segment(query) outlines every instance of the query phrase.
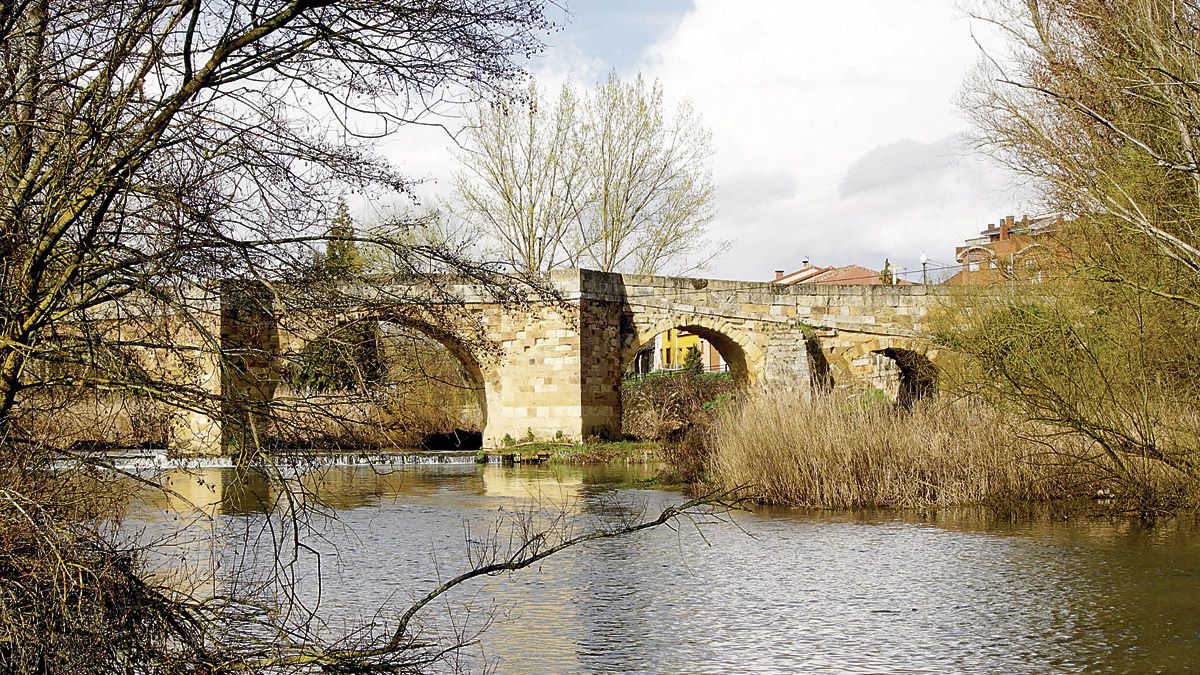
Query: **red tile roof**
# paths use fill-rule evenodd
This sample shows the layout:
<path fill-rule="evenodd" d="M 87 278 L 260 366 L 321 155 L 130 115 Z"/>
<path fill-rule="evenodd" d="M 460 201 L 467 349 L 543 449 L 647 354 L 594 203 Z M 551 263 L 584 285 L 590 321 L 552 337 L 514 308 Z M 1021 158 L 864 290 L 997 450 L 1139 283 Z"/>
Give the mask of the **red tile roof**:
<path fill-rule="evenodd" d="M 828 285 L 839 284 L 862 285 L 881 285 L 880 271 L 857 265 L 819 267 L 806 263 L 805 266 L 793 272 L 776 277 L 773 282 L 786 285 L 801 284 L 817 284 Z M 906 285 L 912 283 L 896 277 L 895 284 Z"/>

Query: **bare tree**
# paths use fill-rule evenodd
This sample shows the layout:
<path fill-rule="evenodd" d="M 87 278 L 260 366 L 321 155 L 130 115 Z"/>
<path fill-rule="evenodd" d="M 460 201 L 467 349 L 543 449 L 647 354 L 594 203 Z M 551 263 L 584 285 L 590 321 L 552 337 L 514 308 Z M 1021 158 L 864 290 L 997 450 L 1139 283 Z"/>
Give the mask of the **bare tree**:
<path fill-rule="evenodd" d="M 319 321 L 364 309 L 395 321 L 438 325 L 439 313 L 454 311 L 454 298 L 428 279 L 435 272 L 493 287 L 499 300 L 508 299 L 506 279 L 434 242 L 326 226 L 335 196 L 352 190 L 371 194 L 404 192 L 410 183 L 373 150 L 374 139 L 413 121 L 439 102 L 503 85 L 522 73 L 515 59 L 538 47 L 543 3 L 523 0 L 408 0 L 221 2 L 131 0 L 62 2 L 19 0 L 0 4 L 0 143 L 4 151 L 0 191 L 0 667 L 7 672 L 161 673 L 417 671 L 463 645 L 463 636 L 428 642 L 411 629 L 428 600 L 411 608 L 383 641 L 348 635 L 319 635 L 310 629 L 312 609 L 295 596 L 293 566 L 309 537 L 320 536 L 319 501 L 265 446 L 271 411 L 248 387 L 211 387 L 212 379 L 248 377 L 252 388 L 269 385 L 294 357 L 268 345 L 225 345 L 217 297 L 231 294 L 244 300 L 236 312 L 267 317 L 279 306 Z M 274 566 L 260 584 L 235 565 L 224 593 L 195 596 L 160 583 L 145 566 L 146 548 L 124 538 L 116 524 L 134 488 L 174 492 L 72 442 L 70 429 L 109 424 L 117 407 L 245 422 L 230 443 L 238 481 L 267 481 L 274 501 L 263 534 L 275 548 Z M 693 503 L 646 522 L 570 532 L 525 527 L 510 556 L 477 562 L 458 582 L 527 566 L 566 546 L 664 523 L 698 508 Z M 365 302 L 345 290 L 345 279 L 311 263 L 319 248 L 349 249 L 350 242 L 388 248 L 389 278 L 397 292 Z M 324 421 L 339 416 L 322 402 L 296 400 Z"/>
<path fill-rule="evenodd" d="M 709 164 L 712 155 L 711 134 L 704 128 L 688 102 L 680 105 L 671 120 L 665 115 L 662 88 L 658 81 L 648 88 L 640 75 L 627 84 L 612 73 L 587 101 L 575 149 L 589 157 L 589 170 L 580 189 L 572 192 L 572 207 L 578 237 L 573 247 L 579 251 L 578 264 L 606 271 L 625 270 L 648 274 L 670 270 L 681 273 L 701 268 L 718 253 L 713 243 L 706 240 L 707 227 L 713 216 L 714 191 Z"/>
<path fill-rule="evenodd" d="M 403 193 L 410 183 L 374 151 L 374 143 L 442 102 L 501 87 L 523 73 L 516 59 L 539 47 L 543 3 L 533 0 L 289 0 L 201 2 L 190 0 L 18 0 L 0 4 L 0 353 L 0 667 L 7 672 L 138 673 L 309 672 L 314 668 L 414 672 L 462 644 L 420 641 L 408 628 L 423 604 L 413 608 L 385 641 L 366 644 L 355 634 L 320 638 L 305 628 L 312 611 L 294 596 L 291 567 L 320 525 L 310 519 L 319 503 L 265 446 L 271 411 L 255 389 L 272 387 L 292 355 L 268 344 L 226 344 L 218 298 L 240 298 L 235 314 L 268 317 L 280 306 L 320 323 L 356 311 L 449 331 L 438 320 L 456 301 L 430 273 L 446 274 L 493 288 L 498 300 L 525 295 L 499 276 L 432 241 L 416 241 L 342 228 L 326 231 L 335 195 Z M 69 428 L 109 423 L 115 406 L 233 421 L 238 436 L 227 439 L 238 479 L 269 482 L 275 519 L 263 527 L 277 551 L 267 584 L 233 584 L 217 597 L 191 596 L 161 584 L 147 572 L 144 548 L 123 538 L 116 524 L 134 485 L 173 492 L 73 443 Z M 311 264 L 315 251 L 331 242 L 344 251 L 349 241 L 388 248 L 392 293 L 364 300 L 345 289 L 345 279 Z M 641 529 L 637 524 L 556 538 L 536 529 L 501 562 L 481 563 L 479 575 L 530 565 L 564 546 Z M 338 418 L 322 402 L 296 401 L 323 419 Z M 212 386 L 213 379 L 248 380 L 244 387 Z M 692 509 L 694 504 L 641 526 L 657 525 Z"/>
<path fill-rule="evenodd" d="M 1146 511 L 1169 507 L 1176 494 L 1158 503 L 1152 480 L 1165 473 L 1195 480 L 1200 452 L 1200 428 L 1194 413 L 1200 398 L 1192 366 L 1200 357 L 1200 229 L 1200 161 L 1196 151 L 1200 121 L 1200 60 L 1194 40 L 1200 24 L 1200 5 L 1189 0 L 1138 0 L 1116 3 L 1097 0 L 1024 0 L 992 4 L 977 15 L 1007 38 L 1007 53 L 989 55 L 964 98 L 981 131 L 983 145 L 1041 190 L 1045 209 L 1065 216 L 1052 247 L 1058 266 L 1055 277 L 1040 285 L 1015 286 L 1004 294 L 970 298 L 972 312 L 958 312 L 942 338 L 965 356 L 971 390 L 1017 411 L 1047 434 L 1049 447 L 1067 447 L 1060 439 L 1084 439 L 1133 491 L 1148 495 Z"/>
<path fill-rule="evenodd" d="M 572 224 L 570 194 L 579 179 L 581 155 L 573 151 L 572 136 L 576 127 L 576 98 L 570 86 L 563 87 L 553 108 L 542 97 L 535 83 L 531 83 L 524 95 L 478 106 L 469 118 L 470 147 L 458 153 L 463 169 L 456 177 L 457 196 L 465 217 L 498 240 L 508 262 L 517 270 L 528 273 L 554 268 L 566 262 L 564 245 Z"/>
<path fill-rule="evenodd" d="M 5 120 L 3 189 L 0 195 L 0 257 L 3 261 L 0 330 L 0 433 L 7 433 L 20 398 L 58 387 L 121 387 L 128 374 L 97 370 L 91 354 L 100 329 L 88 330 L 88 312 L 141 295 L 140 303 L 126 303 L 128 312 L 189 310 L 187 298 L 203 295 L 205 278 L 288 276 L 312 255 L 308 242 L 325 238 L 320 228 L 331 196 L 345 190 L 404 191 L 409 182 L 372 151 L 372 138 L 417 118 L 440 98 L 505 81 L 520 73 L 510 58 L 537 46 L 535 32 L 546 25 L 539 3 L 510 0 L 222 3 L 124 1 L 65 4 L 31 0 L 0 6 L 1 114 Z M 26 376 L 41 367 L 62 369 L 65 363 L 79 366 L 70 377 Z M 173 389 L 159 394 L 196 398 L 202 392 Z M 72 331 L 56 330 L 70 319 Z"/>
<path fill-rule="evenodd" d="M 700 269 L 716 255 L 719 247 L 706 237 L 713 214 L 714 190 L 709 166 L 712 153 L 711 136 L 688 103 L 680 104 L 672 118 L 666 113 L 661 84 L 648 85 L 640 75 L 631 82 L 623 82 L 614 74 L 579 101 L 569 85 L 563 88 L 555 105 L 550 105 L 533 86 L 523 98 L 481 107 L 474 118 L 467 149 L 459 155 L 465 168 L 458 178 L 457 193 L 465 215 L 499 240 L 510 265 L 527 272 L 567 265 L 637 273 L 685 272 Z"/>

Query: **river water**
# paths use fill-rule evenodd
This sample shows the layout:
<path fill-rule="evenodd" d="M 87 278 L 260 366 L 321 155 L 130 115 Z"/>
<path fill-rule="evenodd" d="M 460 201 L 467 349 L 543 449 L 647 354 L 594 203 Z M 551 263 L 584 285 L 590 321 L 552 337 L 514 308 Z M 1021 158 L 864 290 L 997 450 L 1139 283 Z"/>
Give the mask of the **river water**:
<path fill-rule="evenodd" d="M 652 672 L 660 673 L 929 672 L 1185 672 L 1200 668 L 1200 535 L 1193 526 L 1173 523 L 1147 530 L 1132 523 L 1101 520 L 996 522 L 984 514 L 833 513 L 767 509 L 735 514 L 733 523 L 687 524 L 589 544 L 565 551 L 530 569 L 484 580 L 426 610 L 429 629 L 485 629 L 463 663 L 470 672 L 490 667 L 501 673 Z M 466 539 L 482 539 L 491 524 L 533 505 L 563 512 L 581 527 L 654 509 L 685 498 L 676 492 L 637 488 L 653 467 L 483 466 L 468 464 L 399 467 L 386 471 L 359 466 L 315 470 L 301 481 L 326 508 L 300 533 L 306 545 L 291 568 L 300 596 L 333 633 L 374 617 L 385 622 L 445 577 L 466 569 Z M 126 526 L 163 543 L 162 570 L 189 571 L 199 593 L 228 588 L 232 568 L 267 570 L 280 536 L 266 512 L 280 509 L 279 496 L 261 486 L 235 490 L 232 470 L 205 469 L 165 475 L 178 499 L 147 495 L 128 516 Z M 180 503 L 213 504 L 221 496 L 222 504 L 197 512 Z"/>

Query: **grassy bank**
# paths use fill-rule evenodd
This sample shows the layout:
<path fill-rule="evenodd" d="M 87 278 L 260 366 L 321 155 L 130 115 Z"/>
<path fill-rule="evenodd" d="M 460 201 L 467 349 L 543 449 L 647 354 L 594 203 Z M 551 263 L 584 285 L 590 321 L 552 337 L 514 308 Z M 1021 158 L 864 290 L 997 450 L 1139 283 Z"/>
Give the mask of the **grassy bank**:
<path fill-rule="evenodd" d="M 836 509 L 871 508 L 914 508 L 957 505 L 989 505 L 1008 508 L 1038 502 L 1083 500 L 1109 510 L 1130 511 L 1144 515 L 1168 513 L 1197 504 L 1197 486 L 1180 473 L 1153 462 L 1125 462 L 1123 467 L 1085 443 L 1062 435 L 1051 442 L 1030 439 L 995 410 L 961 403 L 929 405 L 907 414 L 886 405 L 863 405 L 827 396 L 810 403 L 790 398 L 759 395 L 718 417 L 708 432 L 707 480 L 725 487 L 753 485 L 765 503 Z"/>

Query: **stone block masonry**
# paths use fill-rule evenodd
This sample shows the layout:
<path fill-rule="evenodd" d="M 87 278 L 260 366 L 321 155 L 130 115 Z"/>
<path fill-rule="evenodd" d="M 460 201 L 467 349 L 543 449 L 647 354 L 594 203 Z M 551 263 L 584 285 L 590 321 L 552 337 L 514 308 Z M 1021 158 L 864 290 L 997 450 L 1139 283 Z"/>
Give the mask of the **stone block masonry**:
<path fill-rule="evenodd" d="M 889 354 L 914 354 L 928 360 L 937 356 L 921 338 L 924 318 L 946 297 L 939 288 L 922 286 L 813 286 L 606 273 L 587 270 L 564 270 L 551 272 L 547 279 L 559 297 L 553 301 L 531 298 L 515 305 L 502 305 L 471 285 L 450 286 L 448 290 L 464 300 L 458 326 L 432 325 L 430 332 L 464 363 L 483 401 L 485 447 L 500 447 L 507 435 L 518 440 L 530 434 L 539 439 L 616 435 L 621 429 L 621 381 L 637 350 L 665 329 L 683 328 L 709 341 L 721 353 L 739 382 L 803 395 L 830 386 L 868 386 L 896 371 Z M 335 318 L 292 308 L 271 314 L 237 309 L 247 289 L 231 289 L 222 300 L 222 347 L 241 366 L 206 381 L 220 381 L 225 394 L 239 401 L 257 397 L 259 405 L 270 406 L 269 363 L 260 356 L 274 350 L 297 350 Z M 176 441 L 184 452 L 218 452 L 237 435 L 246 418 L 230 411 L 219 423 L 226 427 L 220 435 L 197 433 L 192 424 L 182 425 Z M 394 293 L 363 280 L 361 292 L 377 314 L 381 297 L 413 297 L 412 287 Z M 454 335 L 457 331 L 484 336 L 492 348 L 482 350 Z"/>

